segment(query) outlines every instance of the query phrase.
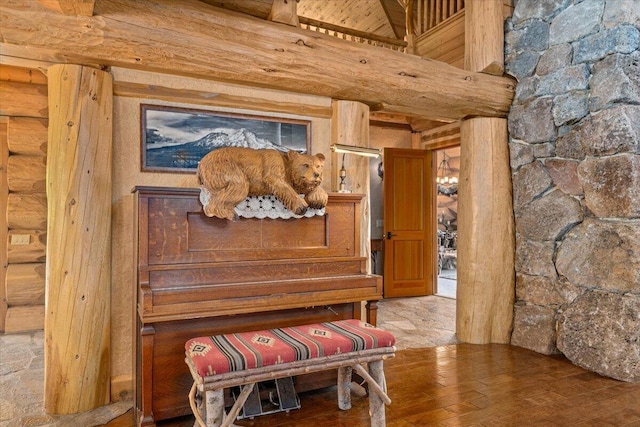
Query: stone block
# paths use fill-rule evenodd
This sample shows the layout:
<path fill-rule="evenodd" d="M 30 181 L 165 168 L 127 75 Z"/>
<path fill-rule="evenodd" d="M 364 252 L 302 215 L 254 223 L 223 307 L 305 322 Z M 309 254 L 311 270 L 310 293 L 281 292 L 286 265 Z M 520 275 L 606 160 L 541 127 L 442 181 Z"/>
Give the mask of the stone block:
<path fill-rule="evenodd" d="M 556 281 L 544 276 L 533 276 L 522 274 L 516 274 L 516 299 L 528 303 L 543 306 L 559 306 L 565 302 L 563 297 L 556 285 Z"/>
<path fill-rule="evenodd" d="M 606 2 L 605 8 L 602 20 L 605 28 L 610 28 L 618 26 L 622 24 L 630 24 L 640 29 L 640 2 L 635 0 L 631 1 L 610 1 Z"/>
<path fill-rule="evenodd" d="M 565 94 L 568 92 L 585 90 L 589 88 L 589 84 L 590 72 L 589 67 L 585 64 L 576 65 L 565 67 L 546 75 L 540 77 L 535 94 L 539 96 Z"/>
<path fill-rule="evenodd" d="M 586 155 L 595 156 L 602 156 L 628 152 L 633 153 L 640 153 L 640 106 L 630 105 L 621 105 L 593 114 L 579 125 L 580 141 Z"/>
<path fill-rule="evenodd" d="M 575 41 L 581 38 L 598 31 L 600 24 L 600 19 L 603 13 L 605 0 L 590 0 L 568 6 L 554 18 L 551 22 L 549 33 L 549 44 L 553 45 Z"/>
<path fill-rule="evenodd" d="M 519 304 L 514 307 L 514 328 L 511 339 L 511 344 L 517 346 L 525 348 L 544 354 L 554 354 L 559 352 L 556 346 L 556 330 L 555 309 L 552 307 L 545 307 L 534 305 L 521 305 Z"/>
<path fill-rule="evenodd" d="M 547 241 L 543 242 L 528 239 L 521 236 L 516 236 L 516 245 L 515 268 L 517 273 L 533 276 L 543 276 L 555 280 L 558 276 L 553 261 L 554 251 L 554 242 Z"/>
<path fill-rule="evenodd" d="M 575 198 L 566 194 L 561 191 L 556 189 L 541 197 L 532 201 L 523 212 L 516 213 L 515 223 L 517 232 L 526 237 L 537 240 L 548 240 L 553 241 L 558 239 L 563 236 L 566 232 L 576 224 L 582 222 L 583 218 L 583 213 L 579 201 Z"/>
<path fill-rule="evenodd" d="M 544 163 L 546 169 L 558 189 L 568 194 L 576 196 L 581 196 L 583 193 L 582 185 L 578 177 L 577 169 L 579 162 L 574 160 L 560 159 L 556 158 L 554 159 L 547 159 Z"/>
<path fill-rule="evenodd" d="M 640 220 L 631 220 L 622 222 L 593 219 L 587 219 L 567 233 L 557 250 L 556 265 L 557 271 L 575 285 L 590 288 L 594 288 L 626 292 L 632 291 L 640 293 Z"/>
<path fill-rule="evenodd" d="M 555 16 L 562 10 L 566 8 L 571 2 L 571 0 L 550 0 L 545 1 L 516 1 L 512 19 L 517 24 L 532 19 L 539 19 L 548 21 Z"/>
<path fill-rule="evenodd" d="M 551 47 L 543 53 L 538 62 L 536 69 L 536 73 L 540 76 L 545 75 L 565 67 L 571 63 L 572 50 L 571 44 L 565 43 L 563 44 L 559 44 Z"/>
<path fill-rule="evenodd" d="M 533 162 L 524 166 L 514 175 L 512 179 L 514 203 L 514 210 L 518 211 L 526 204 L 530 202 L 551 187 L 552 179 L 542 164 L 538 161 Z"/>
<path fill-rule="evenodd" d="M 592 73 L 593 73 L 590 85 L 591 89 L 589 104 L 589 109 L 593 112 L 602 110 L 616 103 L 640 104 L 640 52 L 636 51 L 629 55 L 621 54 L 613 54 L 594 64 Z"/>
<path fill-rule="evenodd" d="M 525 25 L 506 34 L 505 42 L 509 47 L 509 53 L 517 53 L 525 51 L 542 51 L 547 49 L 549 45 L 549 24 L 540 20 L 533 19 L 529 21 Z"/>
<path fill-rule="evenodd" d="M 536 75 L 531 77 L 524 78 L 516 84 L 515 105 L 523 103 L 529 100 L 534 96 L 537 89 L 537 86 L 539 79 Z"/>
<path fill-rule="evenodd" d="M 508 60 L 506 64 L 506 73 L 511 75 L 519 81 L 527 77 L 532 76 L 540 57 L 540 53 L 533 51 L 525 51 L 520 53 L 516 53 L 513 57 Z"/>
<path fill-rule="evenodd" d="M 598 158 L 586 158 L 578 167 L 578 175 L 584 190 L 586 206 L 592 211 L 595 216 L 606 218 L 640 218 L 640 155 L 628 154 L 615 155 L 617 156 Z"/>
<path fill-rule="evenodd" d="M 568 281 L 564 276 L 559 276 L 555 283 L 555 287 L 557 291 L 561 296 L 564 302 L 564 304 L 573 302 L 576 298 L 583 294 L 587 290 L 584 288 L 582 288 Z"/>
<path fill-rule="evenodd" d="M 555 156 L 555 145 L 552 143 L 541 143 L 533 145 L 533 154 L 535 158 L 546 158 Z"/>
<path fill-rule="evenodd" d="M 573 63 L 594 62 L 600 60 L 610 54 L 615 53 L 620 53 L 627 54 L 637 50 L 640 42 L 640 31 L 632 25 L 625 25 L 600 32 L 586 37 L 573 43 L 574 54 L 573 59 Z"/>
<path fill-rule="evenodd" d="M 556 138 L 556 128 L 554 124 L 551 110 L 553 105 L 553 100 L 549 97 L 536 98 L 519 105 L 513 105 L 510 110 L 508 122 L 509 132 L 512 138 L 521 140 L 530 143 L 536 143 L 552 141 Z"/>
<path fill-rule="evenodd" d="M 512 170 L 518 170 L 522 166 L 531 163 L 534 159 L 532 152 L 531 145 L 518 142 L 512 141 L 509 143 L 510 157 L 510 166 Z"/>
<path fill-rule="evenodd" d="M 585 158 L 585 154 L 582 148 L 580 132 L 578 128 L 574 128 L 565 134 L 559 137 L 556 141 L 556 156 L 561 158 L 581 160 Z"/>
<path fill-rule="evenodd" d="M 553 101 L 552 113 L 555 125 L 560 126 L 577 122 L 589 113 L 588 106 L 588 91 L 574 91 L 556 96 Z"/>
<path fill-rule="evenodd" d="M 567 358 L 577 365 L 600 374 L 623 381 L 640 382 L 640 295 L 612 293 L 600 291 L 587 292 L 576 300 L 558 318 L 557 347 Z"/>

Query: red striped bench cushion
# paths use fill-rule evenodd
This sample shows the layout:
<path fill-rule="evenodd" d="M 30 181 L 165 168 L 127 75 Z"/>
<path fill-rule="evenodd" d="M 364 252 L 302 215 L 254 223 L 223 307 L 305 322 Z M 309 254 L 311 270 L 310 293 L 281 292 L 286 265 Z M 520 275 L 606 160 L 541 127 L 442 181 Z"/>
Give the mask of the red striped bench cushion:
<path fill-rule="evenodd" d="M 391 333 L 356 319 L 345 320 L 276 329 L 193 338 L 185 343 L 186 354 L 192 361 L 199 375 L 203 377 L 237 371 L 343 353 L 393 346 L 396 340 Z"/>

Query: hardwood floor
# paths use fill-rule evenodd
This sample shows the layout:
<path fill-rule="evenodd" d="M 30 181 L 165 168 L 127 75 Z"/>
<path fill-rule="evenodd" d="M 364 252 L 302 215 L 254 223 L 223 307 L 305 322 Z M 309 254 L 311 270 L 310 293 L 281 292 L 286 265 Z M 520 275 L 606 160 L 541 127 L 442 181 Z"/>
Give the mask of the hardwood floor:
<path fill-rule="evenodd" d="M 546 427 L 559 426 L 640 426 L 640 384 L 630 384 L 603 377 L 575 366 L 561 356 L 545 356 L 520 348 L 507 345 L 480 345 L 459 344 L 439 347 L 400 350 L 394 359 L 385 362 L 388 391 L 393 403 L 387 407 L 387 427 L 434 426 L 452 427 L 457 426 L 542 426 Z M 351 427 L 369 426 L 367 397 L 352 396 L 352 410 L 338 411 L 335 386 L 327 389 L 300 395 L 302 409 L 258 417 L 253 420 L 236 421 L 236 425 L 250 427 Z M 106 425 L 110 427 L 133 427 L 133 416 L 130 412 Z M 193 426 L 193 416 L 158 424 L 162 427 Z"/>

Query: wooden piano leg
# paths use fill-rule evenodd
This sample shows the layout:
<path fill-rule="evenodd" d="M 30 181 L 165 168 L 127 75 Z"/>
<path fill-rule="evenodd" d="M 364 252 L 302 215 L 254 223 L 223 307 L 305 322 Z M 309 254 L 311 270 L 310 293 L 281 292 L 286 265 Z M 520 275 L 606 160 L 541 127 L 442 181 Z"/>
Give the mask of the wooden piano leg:
<path fill-rule="evenodd" d="M 153 359 L 155 328 L 151 325 L 143 325 L 138 323 L 140 330 L 140 341 L 137 345 L 139 346 L 136 358 L 136 368 L 138 371 L 137 375 L 139 378 L 137 385 L 141 389 L 136 391 L 137 420 L 138 427 L 155 427 L 155 423 L 152 408 L 153 372 Z"/>
<path fill-rule="evenodd" d="M 377 325 L 377 313 L 378 305 L 377 301 L 368 301 L 366 305 L 366 321 L 372 325 L 375 326 Z"/>

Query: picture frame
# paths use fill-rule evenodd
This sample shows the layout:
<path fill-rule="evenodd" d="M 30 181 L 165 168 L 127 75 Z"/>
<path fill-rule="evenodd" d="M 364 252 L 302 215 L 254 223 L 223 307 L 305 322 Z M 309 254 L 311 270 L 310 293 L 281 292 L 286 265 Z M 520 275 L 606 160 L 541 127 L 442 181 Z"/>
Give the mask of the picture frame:
<path fill-rule="evenodd" d="M 311 153 L 311 121 L 305 120 L 273 117 L 249 114 L 243 114 L 157 105 L 141 104 L 141 171 L 146 172 L 159 172 L 192 173 L 196 171 L 198 163 L 208 152 L 218 148 L 234 146 L 245 147 L 257 149 L 270 148 L 285 152 L 293 149 L 300 153 Z"/>

